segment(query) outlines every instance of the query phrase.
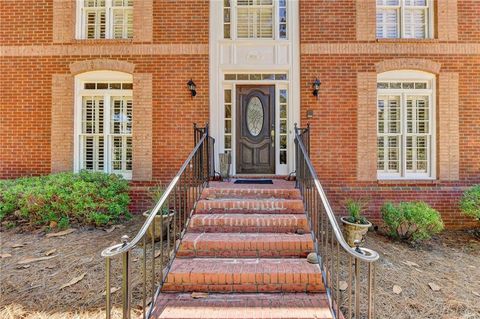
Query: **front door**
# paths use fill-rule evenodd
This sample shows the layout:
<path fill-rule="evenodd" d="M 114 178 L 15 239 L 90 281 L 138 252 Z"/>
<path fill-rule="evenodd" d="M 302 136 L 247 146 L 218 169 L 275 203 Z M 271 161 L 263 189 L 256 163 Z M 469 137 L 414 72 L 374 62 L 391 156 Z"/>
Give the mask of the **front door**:
<path fill-rule="evenodd" d="M 253 174 L 275 174 L 275 139 L 274 135 L 275 129 L 275 86 L 237 86 L 237 117 L 236 172 L 240 174 L 242 173 Z"/>

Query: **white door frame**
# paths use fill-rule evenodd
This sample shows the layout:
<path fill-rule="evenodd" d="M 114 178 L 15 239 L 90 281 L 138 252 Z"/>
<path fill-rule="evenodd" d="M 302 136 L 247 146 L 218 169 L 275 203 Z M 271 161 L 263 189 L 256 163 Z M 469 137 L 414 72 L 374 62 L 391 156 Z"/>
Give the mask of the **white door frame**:
<path fill-rule="evenodd" d="M 240 84 L 253 85 L 257 84 L 270 85 L 275 84 L 276 131 L 276 175 L 286 175 L 295 170 L 294 141 L 294 123 L 300 124 L 300 61 L 299 16 L 299 5 L 297 0 L 287 0 L 287 26 L 288 39 L 241 39 L 237 40 L 223 39 L 223 1 L 211 0 L 210 5 L 210 32 L 209 51 L 210 65 L 209 69 L 210 87 L 210 134 L 216 139 L 215 148 L 215 156 L 216 170 L 219 170 L 218 154 L 224 153 L 224 91 L 227 87 L 232 89 L 232 157 L 231 174 L 235 175 L 235 87 Z M 288 90 L 288 132 L 287 165 L 279 165 L 279 121 L 278 116 L 279 88 L 284 88 Z M 269 81 L 265 80 L 253 81 L 232 81 L 224 80 L 225 74 L 237 74 L 240 73 L 256 74 L 261 73 L 286 73 L 288 80 L 282 81 Z"/>

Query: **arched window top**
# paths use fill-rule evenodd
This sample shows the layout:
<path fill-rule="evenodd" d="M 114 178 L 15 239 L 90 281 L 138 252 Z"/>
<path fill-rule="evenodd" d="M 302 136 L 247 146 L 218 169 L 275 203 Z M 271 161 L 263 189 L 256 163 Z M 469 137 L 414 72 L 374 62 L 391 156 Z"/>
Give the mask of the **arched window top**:
<path fill-rule="evenodd" d="M 377 74 L 377 79 L 380 80 L 406 80 L 413 79 L 432 80 L 435 78 L 435 74 L 434 74 L 427 72 L 415 70 L 392 70 L 394 71 L 389 71 Z"/>

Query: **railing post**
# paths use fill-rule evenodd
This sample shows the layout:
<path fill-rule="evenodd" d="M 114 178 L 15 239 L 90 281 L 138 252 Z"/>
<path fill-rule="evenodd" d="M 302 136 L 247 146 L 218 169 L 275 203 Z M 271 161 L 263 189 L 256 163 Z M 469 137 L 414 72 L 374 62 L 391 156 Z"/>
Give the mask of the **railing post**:
<path fill-rule="evenodd" d="M 130 251 L 126 251 L 122 253 L 122 297 L 123 319 L 131 319 L 130 306 L 131 297 L 130 292 Z M 128 244 L 128 235 L 122 236 L 122 241 L 124 246 Z"/>
<path fill-rule="evenodd" d="M 111 317 L 111 281 L 110 277 L 111 267 L 111 262 L 110 257 L 106 257 L 106 319 L 110 319 Z"/>

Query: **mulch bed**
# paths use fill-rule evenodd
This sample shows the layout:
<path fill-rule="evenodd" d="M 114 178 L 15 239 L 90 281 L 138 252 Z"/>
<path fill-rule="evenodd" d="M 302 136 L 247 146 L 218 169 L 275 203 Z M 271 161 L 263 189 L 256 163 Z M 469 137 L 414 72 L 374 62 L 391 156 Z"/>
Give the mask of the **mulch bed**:
<path fill-rule="evenodd" d="M 0 258 L 0 319 L 32 318 L 47 318 L 51 319 L 70 318 L 104 318 L 105 295 L 105 262 L 99 253 L 106 247 L 119 242 L 122 235 L 126 234 L 133 238 L 143 222 L 142 216 L 136 216 L 133 220 L 109 232 L 101 229 L 81 228 L 67 235 L 57 237 L 47 238 L 44 232 L 27 232 L 21 233 L 17 230 L 5 230 L 0 233 L 1 254 L 11 257 Z M 445 233 L 416 248 L 404 243 L 394 242 L 379 233 L 369 233 L 366 246 L 379 252 L 382 256 L 377 267 L 377 299 L 376 308 L 377 318 L 468 319 L 480 319 L 480 240 L 470 232 L 463 231 Z M 134 294 L 134 305 L 139 303 L 137 294 L 140 272 L 133 270 Z M 22 264 L 18 263 L 26 258 L 56 256 L 50 259 Z M 120 273 L 120 262 L 112 264 L 112 273 Z M 134 265 L 141 254 L 141 248 L 133 254 Z M 440 291 L 433 291 L 428 284 L 433 282 L 440 287 Z M 62 289 L 61 287 L 84 275 L 78 282 Z M 393 293 L 393 285 L 399 286 L 402 290 L 400 294 Z M 120 287 L 120 278 L 116 278 L 111 287 Z M 113 294 L 118 306 L 120 291 Z M 115 317 L 119 316 L 119 310 L 115 309 Z"/>

